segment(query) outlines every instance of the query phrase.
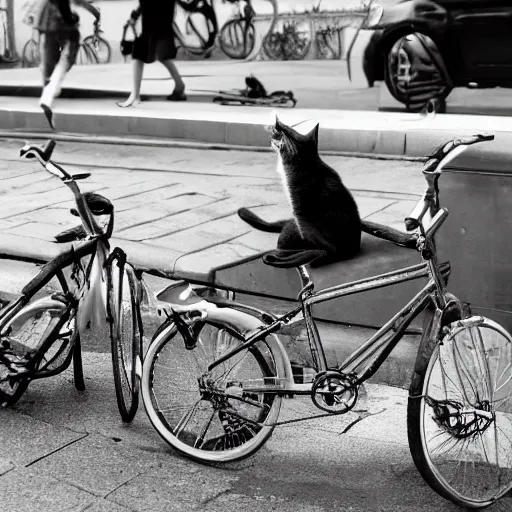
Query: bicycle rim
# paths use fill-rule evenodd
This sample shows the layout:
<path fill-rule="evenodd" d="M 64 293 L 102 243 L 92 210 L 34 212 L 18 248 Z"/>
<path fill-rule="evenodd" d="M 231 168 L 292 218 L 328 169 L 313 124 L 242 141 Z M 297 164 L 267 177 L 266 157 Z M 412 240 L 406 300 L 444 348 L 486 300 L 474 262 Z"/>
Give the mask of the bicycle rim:
<path fill-rule="evenodd" d="M 29 40 L 25 45 L 23 49 L 22 56 L 22 67 L 37 67 L 40 63 L 40 57 L 38 44 L 33 40 Z"/>
<path fill-rule="evenodd" d="M 264 392 L 265 380 L 276 376 L 274 358 L 267 344 L 263 342 L 241 352 L 207 373 L 207 366 L 221 355 L 242 343 L 233 333 L 232 329 L 208 322 L 195 324 L 194 329 L 199 329 L 198 341 L 194 349 L 186 349 L 184 340 L 172 323 L 157 336 L 149 349 L 144 362 L 142 389 L 143 400 L 150 420 L 157 431 L 167 443 L 183 455 L 202 462 L 226 462 L 242 459 L 253 454 L 264 444 L 271 434 L 280 411 L 281 397 Z M 256 386 L 260 391 L 253 391 Z"/>
<path fill-rule="evenodd" d="M 117 259 L 113 259 L 108 270 L 108 314 L 110 322 L 111 346 L 115 389 L 119 412 L 124 422 L 131 422 L 135 416 L 138 406 L 139 387 L 136 372 L 136 360 L 139 355 L 139 347 L 138 343 L 139 327 L 137 323 L 135 295 L 133 276 L 127 271 L 127 267 Z"/>
<path fill-rule="evenodd" d="M 45 369 L 56 361 L 62 351 L 53 340 L 46 350 L 42 347 L 49 345 L 50 338 L 60 339 L 59 335 L 62 330 L 69 331 L 67 322 L 59 328 L 62 312 L 50 308 L 34 311 L 33 315 L 26 318 L 23 323 L 14 324 L 8 333 L 2 333 L 0 337 L 2 354 L 14 362 L 24 363 L 36 356 L 40 350 L 44 350 L 37 365 L 36 371 Z M 4 406 L 14 405 L 22 395 L 30 382 L 30 378 L 7 378 L 8 370 L 6 366 L 0 362 L 0 404 Z"/>
<path fill-rule="evenodd" d="M 429 485 L 446 498 L 459 505 L 471 508 L 483 508 L 493 503 L 512 488 L 512 340 L 507 332 L 491 320 L 486 319 L 479 325 L 455 327 L 434 350 L 424 376 L 422 397 L 409 399 L 419 401 L 416 419 L 420 445 L 413 455 L 416 464 Z M 415 431 L 411 430 L 410 439 L 415 437 Z"/>
<path fill-rule="evenodd" d="M 219 37 L 220 49 L 229 57 L 235 59 L 245 59 L 252 53 L 255 43 L 255 31 L 254 26 L 252 23 L 241 20 L 231 20 L 222 27 Z"/>
<path fill-rule="evenodd" d="M 109 43 L 101 37 L 89 36 L 83 40 L 83 45 L 88 45 L 91 50 L 95 55 L 98 63 L 103 64 L 109 63 L 111 59 L 111 48 Z"/>

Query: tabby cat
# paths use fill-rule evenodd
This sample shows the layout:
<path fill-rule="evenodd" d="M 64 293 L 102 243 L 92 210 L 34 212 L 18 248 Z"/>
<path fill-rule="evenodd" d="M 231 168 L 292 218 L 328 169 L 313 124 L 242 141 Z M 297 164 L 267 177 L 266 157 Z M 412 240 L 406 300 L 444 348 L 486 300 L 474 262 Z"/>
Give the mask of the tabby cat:
<path fill-rule="evenodd" d="M 351 193 L 345 186 L 336 171 L 322 160 L 318 151 L 318 124 L 308 133 L 304 135 L 279 121 L 277 117 L 271 132 L 271 145 L 278 156 L 277 170 L 282 179 L 284 189 L 293 212 L 293 219 L 274 222 L 267 222 L 246 208 L 238 209 L 238 215 L 252 227 L 263 231 L 280 233 L 276 250 L 272 251 L 264 256 L 265 263 L 278 267 L 292 267 L 310 263 L 314 266 L 318 266 L 350 258 L 358 254 L 360 250 L 362 231 L 407 247 L 416 247 L 416 237 L 369 221 L 361 220 L 357 205 Z"/>

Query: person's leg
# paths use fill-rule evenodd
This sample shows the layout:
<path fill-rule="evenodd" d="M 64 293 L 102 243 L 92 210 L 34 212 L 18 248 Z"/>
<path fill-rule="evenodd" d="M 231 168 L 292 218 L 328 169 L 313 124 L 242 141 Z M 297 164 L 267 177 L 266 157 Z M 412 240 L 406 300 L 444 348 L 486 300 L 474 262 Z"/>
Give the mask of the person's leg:
<path fill-rule="evenodd" d="M 134 58 L 132 61 L 132 67 L 133 71 L 132 80 L 132 91 L 128 99 L 123 102 L 117 103 L 119 107 L 129 107 L 140 102 L 140 93 L 144 67 L 144 62 L 140 60 Z"/>
<path fill-rule="evenodd" d="M 54 128 L 53 121 L 53 114 L 52 107 L 54 99 L 60 92 L 62 83 L 67 73 L 71 68 L 75 62 L 79 44 L 79 33 L 77 31 L 68 34 L 64 37 L 60 39 L 56 38 L 61 46 L 60 57 L 53 71 L 48 84 L 44 87 L 42 95 L 39 103 L 44 112 L 51 127 Z"/>
<path fill-rule="evenodd" d="M 185 90 L 185 85 L 181 76 L 173 60 L 171 59 L 161 60 L 161 62 L 167 69 L 171 75 L 175 83 L 174 91 L 168 98 L 168 99 L 177 101 L 186 99 Z"/>
<path fill-rule="evenodd" d="M 54 34 L 49 33 L 41 34 L 41 67 L 43 82 L 43 87 L 49 83 L 52 74 L 60 58 L 60 43 L 54 36 Z"/>

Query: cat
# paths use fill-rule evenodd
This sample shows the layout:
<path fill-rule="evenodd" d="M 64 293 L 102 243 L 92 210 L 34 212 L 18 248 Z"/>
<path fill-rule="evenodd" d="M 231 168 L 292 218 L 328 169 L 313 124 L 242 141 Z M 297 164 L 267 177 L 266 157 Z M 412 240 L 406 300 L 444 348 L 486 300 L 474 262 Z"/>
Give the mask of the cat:
<path fill-rule="evenodd" d="M 278 267 L 293 267 L 310 263 L 314 267 L 351 258 L 360 252 L 362 231 L 410 248 L 416 248 L 416 237 L 378 224 L 361 219 L 356 201 L 335 170 L 322 160 L 318 151 L 318 124 L 307 134 L 301 134 L 289 126 L 281 122 L 276 116 L 275 123 L 271 130 L 271 145 L 278 157 L 277 171 L 282 180 L 283 187 L 293 212 L 293 219 L 267 222 L 246 208 L 239 208 L 238 216 L 257 230 L 280 233 L 276 250 L 267 253 L 263 258 L 265 263 Z"/>

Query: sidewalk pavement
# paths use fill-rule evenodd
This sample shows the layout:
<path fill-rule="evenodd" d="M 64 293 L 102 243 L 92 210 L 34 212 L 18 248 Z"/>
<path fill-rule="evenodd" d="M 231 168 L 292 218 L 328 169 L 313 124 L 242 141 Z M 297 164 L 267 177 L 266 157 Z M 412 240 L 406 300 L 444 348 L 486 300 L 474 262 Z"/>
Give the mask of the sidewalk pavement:
<path fill-rule="evenodd" d="M 130 87 L 130 66 L 122 64 L 75 67 L 67 78 L 62 97 L 55 102 L 55 122 L 58 131 L 97 136 L 115 136 L 152 137 L 260 147 L 268 145 L 268 136 L 264 129 L 270 122 L 272 109 L 268 107 L 241 107 L 212 104 L 213 91 L 226 88 L 244 89 L 244 77 L 253 71 L 269 90 L 293 90 L 299 102 L 294 109 L 276 109 L 284 120 L 294 124 L 308 120 L 320 122 L 320 146 L 324 150 L 363 153 L 417 156 L 425 156 L 435 147 L 451 138 L 485 131 L 497 134 L 492 150 L 506 153 L 512 140 L 512 123 L 505 117 L 451 114 L 425 118 L 419 114 L 376 112 L 379 88 L 367 89 L 364 81 L 358 80 L 352 85 L 347 79 L 344 63 L 337 61 L 293 62 L 180 62 L 187 83 L 190 102 L 172 103 L 163 99 L 173 88 L 161 67 L 151 68 L 143 85 L 143 93 L 150 99 L 133 108 L 121 109 L 115 104 L 116 100 L 127 95 Z M 48 125 L 36 101 L 23 95 L 39 95 L 40 73 L 35 69 L 21 69 L 0 72 L 0 129 L 6 132 L 35 130 L 48 131 Z M 505 108 L 506 100 L 500 92 L 494 101 L 499 108 Z M 473 149 L 467 154 L 473 157 L 481 150 Z M 472 98 L 464 103 L 470 105 L 475 103 Z"/>
<path fill-rule="evenodd" d="M 257 454 L 244 461 L 223 466 L 209 467 L 182 458 L 163 442 L 149 423 L 142 403 L 133 424 L 123 425 L 117 412 L 110 354 L 86 353 L 84 358 L 85 392 L 79 393 L 74 389 L 70 370 L 58 376 L 31 383 L 26 393 L 14 408 L 0 410 L 0 436 L 2 447 L 0 459 L 1 510 L 12 512 L 190 512 L 322 512 L 326 511 L 355 512 L 456 512 L 460 510 L 435 494 L 422 480 L 415 468 L 408 450 L 406 431 L 406 392 L 394 387 L 367 385 L 368 400 L 359 403 L 377 415 L 366 418 L 342 435 L 345 428 L 359 417 L 356 413 L 313 420 L 280 427 Z M 294 418 L 300 413 L 320 414 L 305 397 L 284 401 L 280 420 Z M 488 510 L 492 512 L 506 512 L 510 500 Z"/>
<path fill-rule="evenodd" d="M 281 426 L 258 454 L 244 461 L 221 467 L 207 467 L 183 459 L 169 449 L 149 424 L 142 405 L 132 425 L 122 425 L 116 407 L 107 335 L 84 335 L 86 392 L 75 392 L 70 372 L 32 383 L 16 407 L 0 410 L 0 501 L 2 510 L 13 512 L 121 512 L 125 511 L 164 512 L 320 512 L 336 510 L 342 512 L 458 512 L 458 508 L 436 495 L 421 479 L 410 457 L 406 432 L 406 390 L 370 383 L 360 405 L 373 414 L 343 433 L 359 416 L 355 413 Z M 186 253 L 199 254 L 213 247 L 225 247 L 231 240 L 245 237 L 246 246 L 260 249 L 276 239 L 250 230 L 233 214 L 239 206 L 266 204 L 265 214 L 273 218 L 289 214 L 275 169 L 275 154 L 261 153 L 67 143 L 59 143 L 54 158 L 71 171 L 89 171 L 93 176 L 82 184 L 85 190 L 96 190 L 115 202 L 116 211 L 115 244 L 125 248 L 131 259 L 168 271 L 170 277 L 177 277 L 170 263 L 186 260 Z M 45 260 L 60 250 L 51 241 L 54 234 L 77 223 L 67 210 L 72 206 L 69 191 L 35 164 L 18 161 L 19 140 L 3 140 L 0 149 L 0 253 L 21 252 Z M 425 186 L 417 163 L 328 156 L 326 160 L 339 171 L 345 183 L 354 192 L 363 216 L 398 227 Z M 408 387 L 418 337 L 409 336 L 401 342 L 373 380 Z M 319 323 L 333 364 L 375 329 Z M 306 397 L 285 401 L 280 420 L 317 413 Z M 18 287 L 26 271 L 13 270 L 5 259 L 0 269 L 1 291 Z M 159 320 L 150 310 L 144 317 L 147 338 L 151 336 Z M 509 499 L 488 510 L 492 512 L 510 511 Z M 162 286 L 162 279 L 148 278 L 152 290 Z M 363 312 L 370 319 L 371 313 L 367 307 Z M 28 271 L 32 276 L 36 270 L 32 265 Z M 273 309 L 283 306 L 274 301 Z"/>

